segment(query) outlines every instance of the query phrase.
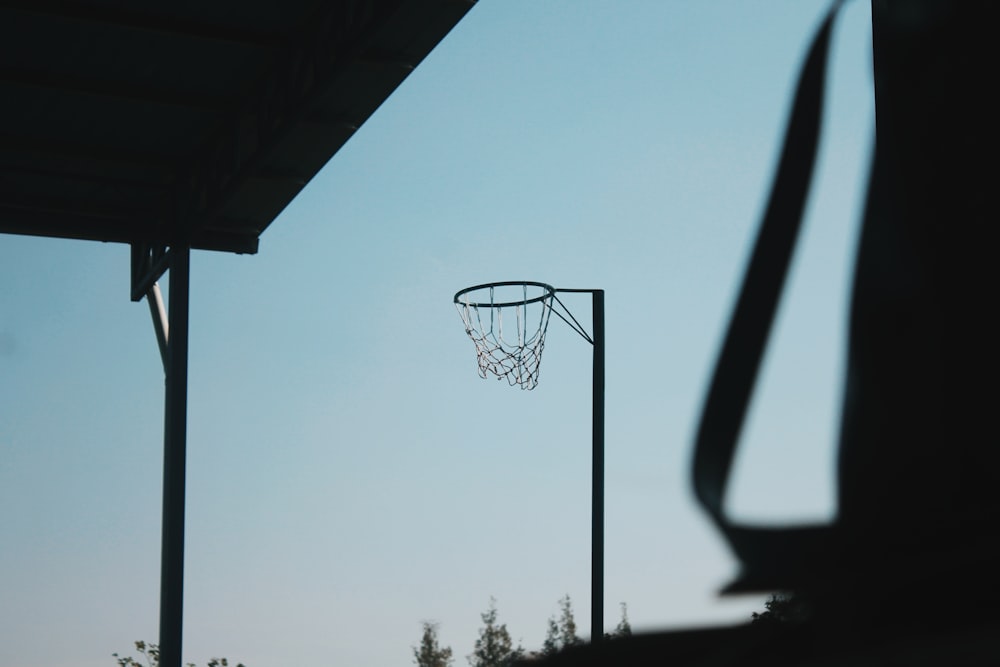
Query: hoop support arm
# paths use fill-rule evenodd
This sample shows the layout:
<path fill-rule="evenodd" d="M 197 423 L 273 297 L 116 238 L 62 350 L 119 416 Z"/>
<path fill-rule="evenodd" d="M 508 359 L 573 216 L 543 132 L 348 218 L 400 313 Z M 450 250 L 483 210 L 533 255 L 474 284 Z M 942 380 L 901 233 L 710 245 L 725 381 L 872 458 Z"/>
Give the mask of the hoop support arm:
<path fill-rule="evenodd" d="M 589 336 L 584 328 L 562 301 L 558 298 L 557 293 L 561 292 L 566 293 L 590 293 L 595 296 L 600 292 L 603 306 L 603 290 L 597 289 L 569 289 L 557 288 L 553 290 L 553 297 L 559 304 L 569 317 L 569 319 L 561 313 L 550 306 L 550 310 L 554 313 L 591 345 L 595 345 L 597 313 L 595 309 L 593 316 L 595 320 L 594 328 L 595 330 L 595 336 Z"/>

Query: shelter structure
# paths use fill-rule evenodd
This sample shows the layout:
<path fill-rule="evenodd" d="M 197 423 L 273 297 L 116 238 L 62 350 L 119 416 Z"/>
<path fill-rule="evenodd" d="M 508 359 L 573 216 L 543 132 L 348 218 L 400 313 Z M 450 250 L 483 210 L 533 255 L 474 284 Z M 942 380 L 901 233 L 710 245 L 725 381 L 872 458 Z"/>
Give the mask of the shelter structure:
<path fill-rule="evenodd" d="M 0 8 L 0 233 L 123 243 L 131 246 L 131 299 L 148 297 L 164 361 L 166 384 L 160 634 L 161 666 L 181 666 L 186 432 L 189 257 L 191 249 L 256 254 L 261 234 L 309 181 L 473 6 L 475 0 L 177 0 L 166 4 L 142 0 L 2 0 Z M 169 269 L 169 313 L 161 305 L 155 283 Z"/>

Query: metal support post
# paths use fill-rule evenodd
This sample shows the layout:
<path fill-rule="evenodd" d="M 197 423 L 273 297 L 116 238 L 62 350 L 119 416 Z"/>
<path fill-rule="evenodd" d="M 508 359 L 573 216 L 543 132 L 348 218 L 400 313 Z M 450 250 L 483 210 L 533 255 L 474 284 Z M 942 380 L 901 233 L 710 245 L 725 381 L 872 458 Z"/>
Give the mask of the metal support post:
<path fill-rule="evenodd" d="M 181 667 L 183 595 L 187 389 L 189 286 L 190 249 L 186 247 L 171 247 L 169 253 L 169 335 L 167 341 L 167 364 L 165 376 L 165 408 L 161 574 L 159 643 L 160 655 L 159 667 Z"/>
<path fill-rule="evenodd" d="M 596 643 L 603 641 L 604 631 L 604 458 L 604 410 L 605 364 L 604 299 L 604 290 L 593 290 L 593 388 L 592 433 L 593 450 L 592 455 L 592 531 L 591 642 Z"/>

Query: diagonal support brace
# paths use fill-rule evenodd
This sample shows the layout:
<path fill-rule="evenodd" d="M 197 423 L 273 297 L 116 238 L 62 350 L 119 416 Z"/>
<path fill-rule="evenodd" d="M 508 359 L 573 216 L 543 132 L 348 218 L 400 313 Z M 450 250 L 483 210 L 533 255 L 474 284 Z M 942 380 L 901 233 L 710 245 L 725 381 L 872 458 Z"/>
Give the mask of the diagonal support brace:
<path fill-rule="evenodd" d="M 137 302 L 147 295 L 159 279 L 169 267 L 170 258 L 168 248 L 164 245 L 139 242 L 131 244 L 131 301 Z"/>
<path fill-rule="evenodd" d="M 154 282 L 147 293 L 146 298 L 150 311 L 165 374 L 169 372 L 168 360 L 169 322 L 161 291 L 157 282 Z"/>

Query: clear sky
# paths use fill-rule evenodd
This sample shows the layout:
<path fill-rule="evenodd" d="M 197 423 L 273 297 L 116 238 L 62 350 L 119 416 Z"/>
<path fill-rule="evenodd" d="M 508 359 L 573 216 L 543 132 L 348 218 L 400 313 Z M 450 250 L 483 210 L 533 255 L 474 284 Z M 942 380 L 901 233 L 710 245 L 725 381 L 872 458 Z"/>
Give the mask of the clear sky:
<path fill-rule="evenodd" d="M 192 258 L 184 661 L 227 655 L 254 667 L 319 664 L 382 667 L 411 664 L 422 620 L 433 620 L 463 666 L 491 595 L 516 641 L 537 649 L 561 595 L 571 595 L 581 631 L 589 631 L 590 479 L 590 347 L 558 319 L 551 322 L 538 388 L 528 392 L 477 377 L 474 351 L 450 300 L 457 289 L 481 282 L 526 278 L 566 288 L 604 288 L 607 300 L 607 626 L 614 627 L 623 601 L 636 631 L 744 621 L 762 598 L 719 599 L 717 592 L 736 572 L 726 547 L 693 502 L 688 476 L 693 431 L 711 367 L 767 191 L 801 58 L 828 2 L 800 0 L 698 1 L 482 0 L 264 233 L 255 257 L 196 252 Z M 107 667 L 137 639 L 157 639 L 163 402 L 163 374 L 147 306 L 129 302 L 129 249 L 122 245 L 0 236 L 0 664 L 4 667 Z M 738 460 L 730 511 L 743 519 L 765 522 L 828 519 L 836 510 L 833 474 L 849 275 L 873 130 L 869 4 L 847 4 L 837 25 L 820 166 L 803 239 Z M 589 329 L 590 299 L 567 294 L 564 301 Z"/>

